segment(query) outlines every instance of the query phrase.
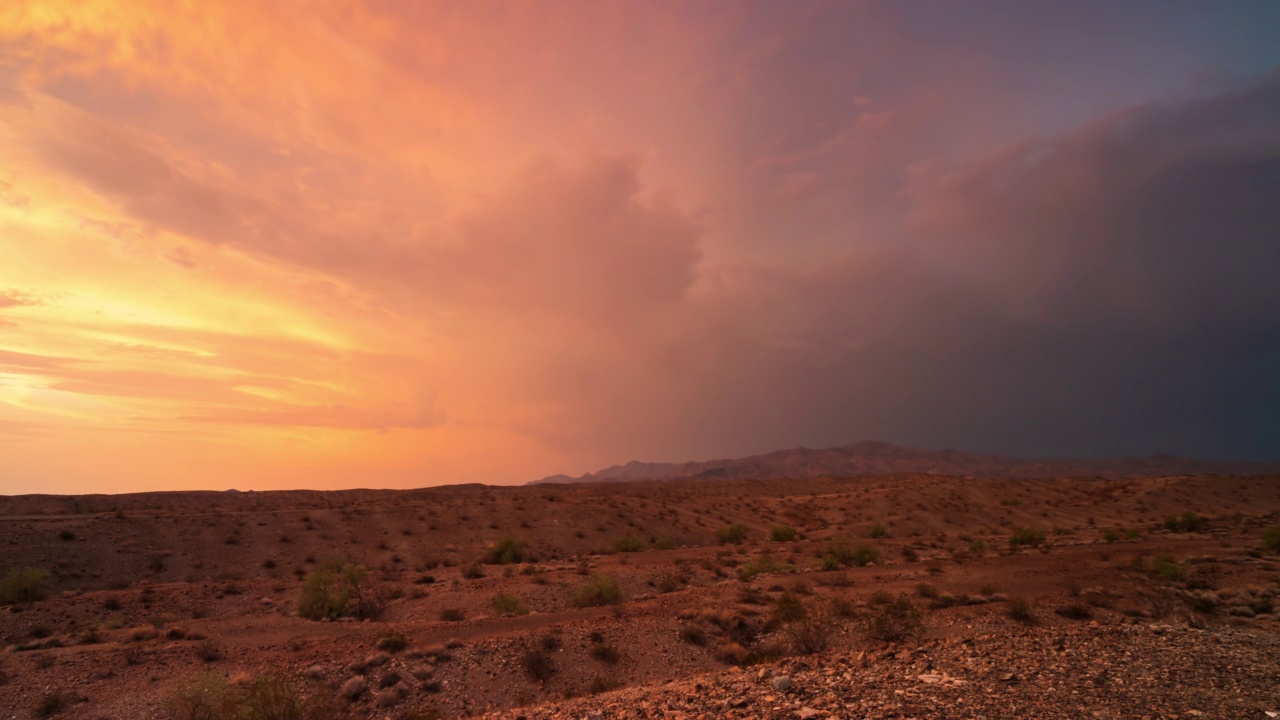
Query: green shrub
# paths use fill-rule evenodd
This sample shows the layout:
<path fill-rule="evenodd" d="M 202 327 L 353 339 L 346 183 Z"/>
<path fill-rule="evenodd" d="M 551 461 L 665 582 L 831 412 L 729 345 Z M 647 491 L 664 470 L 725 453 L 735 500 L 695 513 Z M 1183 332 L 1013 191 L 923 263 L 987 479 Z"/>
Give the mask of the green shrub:
<path fill-rule="evenodd" d="M 748 529 L 745 525 L 737 524 L 731 524 L 717 530 L 715 536 L 717 542 L 722 545 L 727 544 L 740 544 L 745 541 L 748 533 Z"/>
<path fill-rule="evenodd" d="M 1116 543 L 1120 538 L 1120 533 L 1117 529 L 1109 528 L 1103 531 L 1103 538 L 1106 543 Z"/>
<path fill-rule="evenodd" d="M 311 620 L 335 619 L 348 614 L 360 614 L 362 595 L 362 586 L 368 575 L 368 570 L 363 565 L 357 565 L 341 560 L 330 560 L 309 574 L 304 580 L 298 605 L 298 616 Z"/>
<path fill-rule="evenodd" d="M 613 549 L 617 552 L 624 553 L 641 551 L 644 546 L 643 540 L 633 534 L 629 533 L 616 539 L 613 544 Z"/>
<path fill-rule="evenodd" d="M 503 565 L 519 563 L 525 560 L 527 548 L 527 543 L 514 537 L 506 536 L 487 548 L 483 557 L 483 562 L 487 564 Z"/>
<path fill-rule="evenodd" d="M 1262 541 L 1265 548 L 1275 552 L 1280 553 L 1280 524 L 1272 525 L 1263 530 Z"/>
<path fill-rule="evenodd" d="M 603 574 L 593 574 L 579 590 L 576 596 L 576 603 L 578 607 L 594 607 L 620 604 L 622 600 L 621 593 L 610 576 Z"/>
<path fill-rule="evenodd" d="M 975 555 L 981 555 L 986 552 L 987 546 L 985 542 L 981 539 L 975 539 L 970 542 L 968 549 L 969 553 Z"/>
<path fill-rule="evenodd" d="M 506 617 L 521 616 L 529 614 L 530 609 L 520 598 L 513 594 L 509 593 L 499 593 L 494 599 L 492 605 L 498 617 Z"/>
<path fill-rule="evenodd" d="M 777 525 L 770 529 L 770 540 L 773 542 L 791 542 L 795 540 L 798 534 L 794 527 L 787 525 Z"/>
<path fill-rule="evenodd" d="M 655 547 L 659 550 L 669 550 L 674 549 L 677 545 L 676 539 L 668 536 L 663 536 L 656 539 L 654 543 Z"/>
<path fill-rule="evenodd" d="M 539 682 L 546 682 L 555 672 L 554 660 L 549 653 L 540 647 L 535 645 L 526 649 L 522 662 L 524 668 L 530 679 Z"/>
<path fill-rule="evenodd" d="M 872 539 L 878 539 L 886 537 L 887 531 L 885 527 L 882 523 L 876 522 L 871 525 L 866 536 Z"/>
<path fill-rule="evenodd" d="M 1044 529 L 1030 528 L 1017 528 L 1010 539 L 1010 545 L 1015 549 L 1025 546 L 1036 547 L 1040 547 L 1044 542 L 1047 537 L 1047 533 Z"/>
<path fill-rule="evenodd" d="M 0 585 L 0 605 L 39 601 L 46 596 L 46 582 L 49 574 L 42 570 L 31 567 L 24 567 L 11 570 Z"/>

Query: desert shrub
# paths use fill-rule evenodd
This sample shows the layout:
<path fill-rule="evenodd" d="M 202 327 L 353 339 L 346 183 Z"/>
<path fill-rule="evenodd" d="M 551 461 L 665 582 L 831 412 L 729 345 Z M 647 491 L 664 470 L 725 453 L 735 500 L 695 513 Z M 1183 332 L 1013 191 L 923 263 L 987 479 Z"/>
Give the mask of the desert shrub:
<path fill-rule="evenodd" d="M 196 656 L 201 660 L 207 663 L 215 662 L 221 659 L 224 653 L 221 645 L 215 640 L 208 638 L 198 643 L 195 649 Z"/>
<path fill-rule="evenodd" d="M 667 593 L 674 592 L 681 589 L 689 583 L 689 576 L 676 570 L 664 570 L 657 575 L 652 582 L 654 587 L 660 593 Z"/>
<path fill-rule="evenodd" d="M 1264 547 L 1269 550 L 1280 553 L 1280 524 L 1275 524 L 1265 528 L 1262 535 L 1262 542 Z"/>
<path fill-rule="evenodd" d="M 787 572 L 794 570 L 793 566 L 777 561 L 772 555 L 764 554 L 746 563 L 739 569 L 738 576 L 739 581 L 747 582 L 762 574 L 771 574 Z"/>
<path fill-rule="evenodd" d="M 408 645 L 408 640 L 403 634 L 395 631 L 388 630 L 380 634 L 375 644 L 377 650 L 393 654 L 403 651 Z"/>
<path fill-rule="evenodd" d="M 878 539 L 886 537 L 887 533 L 886 527 L 881 522 L 876 522 L 871 525 L 866 536 L 872 539 Z"/>
<path fill-rule="evenodd" d="M 578 591 L 576 597 L 576 603 L 578 607 L 593 607 L 609 605 L 616 605 L 622 603 L 622 597 L 620 591 L 611 577 L 604 574 L 592 574 L 588 580 Z"/>
<path fill-rule="evenodd" d="M 1171 515 L 1167 516 L 1163 524 L 1164 528 L 1172 532 L 1194 533 L 1203 532 L 1207 529 L 1207 523 L 1193 511 L 1186 511 L 1179 515 Z"/>
<path fill-rule="evenodd" d="M 797 536 L 797 531 L 793 527 L 786 525 L 777 525 L 770 529 L 770 540 L 774 542 L 790 542 L 795 540 Z"/>
<path fill-rule="evenodd" d="M 48 573 L 37 568 L 24 567 L 11 570 L 0 585 L 0 605 L 5 605 L 26 602 L 33 602 L 43 599 L 46 594 L 46 584 Z"/>
<path fill-rule="evenodd" d="M 167 707 L 171 720 L 217 720 L 234 717 L 238 710 L 236 694 L 219 675 L 207 673 L 198 676 L 186 685 L 175 690 L 168 698 Z"/>
<path fill-rule="evenodd" d="M 1009 541 L 1012 548 L 1017 549 L 1023 546 L 1040 547 L 1048 536 L 1046 530 L 1035 528 L 1016 528 Z"/>
<path fill-rule="evenodd" d="M 885 641 L 897 641 L 907 637 L 918 635 L 923 628 L 923 613 L 904 594 L 889 602 L 870 607 L 867 619 L 868 631 L 873 638 Z"/>
<path fill-rule="evenodd" d="M 601 675 L 596 675 L 591 682 L 588 688 L 588 692 L 593 695 L 614 690 L 622 686 L 622 682 L 615 678 Z"/>
<path fill-rule="evenodd" d="M 643 551 L 644 544 L 642 540 L 633 534 L 629 533 L 616 539 L 613 543 L 613 549 L 617 552 L 623 553 Z"/>
<path fill-rule="evenodd" d="M 529 614 L 530 610 L 528 606 L 518 597 L 511 593 L 500 593 L 494 597 L 492 604 L 495 612 L 498 617 L 506 617 L 521 616 Z"/>
<path fill-rule="evenodd" d="M 36 708 L 36 715 L 39 717 L 51 717 L 60 713 L 67 709 L 73 702 L 73 697 L 63 690 L 54 690 L 45 693 L 41 698 Z"/>
<path fill-rule="evenodd" d="M 368 577 L 368 571 L 365 567 L 340 560 L 330 560 L 304 578 L 298 606 L 298 616 L 311 620 L 336 619 L 344 615 L 359 613 L 362 596 L 362 585 Z"/>
<path fill-rule="evenodd" d="M 975 555 L 981 555 L 986 552 L 987 546 L 985 542 L 981 539 L 973 539 L 968 546 L 968 553 Z"/>
<path fill-rule="evenodd" d="M 1131 541 L 1135 541 L 1141 538 L 1142 533 L 1140 529 L 1136 528 L 1130 528 L 1125 531 L 1124 534 L 1125 539 Z"/>
<path fill-rule="evenodd" d="M 805 617 L 806 610 L 800 598 L 790 591 L 784 591 L 773 603 L 772 617 L 779 622 L 786 623 L 796 621 Z"/>
<path fill-rule="evenodd" d="M 1006 613 L 1010 618 L 1023 623 L 1030 624 L 1034 622 L 1034 617 L 1029 602 L 1025 599 L 1021 597 L 1014 597 L 1009 599 L 1006 608 Z"/>
<path fill-rule="evenodd" d="M 483 557 L 483 562 L 487 564 L 502 565 L 519 563 L 524 561 L 527 553 L 527 543 L 512 536 L 505 536 L 487 548 Z"/>
<path fill-rule="evenodd" d="M 931 584 L 925 583 L 921 583 L 916 586 L 915 592 L 918 597 L 929 599 L 937 599 L 939 595 L 937 588 Z"/>
<path fill-rule="evenodd" d="M 621 653 L 614 647 L 610 645 L 602 643 L 597 643 L 592 646 L 591 652 L 591 656 L 598 661 L 614 664 L 618 663 L 621 658 Z"/>
<path fill-rule="evenodd" d="M 663 536 L 657 538 L 654 542 L 655 547 L 659 550 L 669 550 L 674 549 L 677 545 L 676 539 L 669 536 Z"/>
<path fill-rule="evenodd" d="M 458 608 L 446 608 L 441 610 L 439 617 L 442 621 L 449 622 L 461 622 L 465 617 L 465 610 Z"/>
<path fill-rule="evenodd" d="M 693 624 L 689 624 L 682 627 L 680 633 L 681 639 L 686 643 L 698 646 L 704 646 L 707 641 L 707 634 L 704 628 L 699 625 Z"/>
<path fill-rule="evenodd" d="M 1218 600 L 1209 594 L 1185 593 L 1183 597 L 1184 602 L 1191 608 L 1197 612 L 1209 615 L 1215 614 L 1218 609 Z"/>
<path fill-rule="evenodd" d="M 68 529 L 62 529 L 58 534 L 59 539 L 65 541 L 72 541 L 76 539 L 76 534 L 72 530 Z"/>
<path fill-rule="evenodd" d="M 1172 582 L 1180 581 L 1185 575 L 1185 571 L 1174 559 L 1170 554 L 1160 554 L 1154 562 L 1152 569 L 1154 573 L 1163 579 Z"/>
<path fill-rule="evenodd" d="M 486 577 L 484 570 L 479 564 L 474 564 L 466 567 L 460 572 L 463 579 L 480 579 Z"/>
<path fill-rule="evenodd" d="M 786 635 L 792 649 L 796 654 L 807 655 L 815 654 L 825 650 L 829 647 L 834 629 L 833 615 L 827 609 L 815 609 L 805 613 L 804 617 L 787 626 Z"/>
<path fill-rule="evenodd" d="M 1076 620 L 1087 620 L 1092 618 L 1092 613 L 1088 607 L 1079 603 L 1072 603 L 1067 605 L 1056 608 L 1055 612 L 1059 615 L 1066 618 Z"/>
<path fill-rule="evenodd" d="M 1106 543 L 1115 543 L 1120 539 L 1121 535 L 1117 529 L 1111 528 L 1107 528 L 1103 533 L 1103 538 Z"/>
<path fill-rule="evenodd" d="M 860 567 L 877 562 L 879 558 L 879 552 L 874 548 L 866 544 L 851 545 L 844 539 L 837 538 L 829 541 L 821 558 L 821 568 L 828 571 L 855 565 Z"/>
<path fill-rule="evenodd" d="M 748 533 L 748 529 L 745 525 L 739 524 L 731 524 L 721 528 L 716 531 L 715 536 L 717 543 L 722 545 L 727 544 L 742 544 L 746 539 Z"/>
<path fill-rule="evenodd" d="M 554 660 L 548 652 L 538 645 L 534 645 L 525 650 L 522 660 L 522 665 L 527 675 L 533 680 L 539 682 L 546 682 L 555 672 Z"/>

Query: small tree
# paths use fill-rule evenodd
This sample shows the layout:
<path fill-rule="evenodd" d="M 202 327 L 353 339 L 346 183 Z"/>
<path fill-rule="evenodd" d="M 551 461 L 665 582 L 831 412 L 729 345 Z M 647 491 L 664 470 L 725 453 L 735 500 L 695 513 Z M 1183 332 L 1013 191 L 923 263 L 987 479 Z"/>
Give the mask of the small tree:
<path fill-rule="evenodd" d="M 359 614 L 362 600 L 362 585 L 369 575 L 366 567 L 341 560 L 330 560 L 307 576 L 303 584 L 298 606 L 299 617 L 316 620 L 335 619 L 347 614 Z"/>

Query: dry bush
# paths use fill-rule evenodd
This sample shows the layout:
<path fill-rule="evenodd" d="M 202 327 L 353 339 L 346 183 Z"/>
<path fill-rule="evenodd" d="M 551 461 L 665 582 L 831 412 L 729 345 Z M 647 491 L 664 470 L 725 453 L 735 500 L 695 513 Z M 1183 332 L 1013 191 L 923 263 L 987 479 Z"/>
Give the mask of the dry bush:
<path fill-rule="evenodd" d="M 375 644 L 375 649 L 393 654 L 403 651 L 408 645 L 408 641 L 403 634 L 392 630 L 388 630 L 380 634 Z"/>
<path fill-rule="evenodd" d="M 1016 528 L 1010 539 L 1010 546 L 1014 549 L 1018 549 L 1023 546 L 1040 547 L 1045 541 L 1048 535 L 1045 530 L 1036 528 Z"/>
<path fill-rule="evenodd" d="M 682 626 L 680 633 L 681 639 L 687 643 L 698 646 L 705 646 L 707 642 L 707 634 L 704 628 L 696 624 L 689 624 Z"/>
<path fill-rule="evenodd" d="M 595 695 L 614 690 L 622 686 L 622 682 L 616 678 L 600 675 L 596 675 L 591 682 L 588 688 L 588 692 L 592 695 Z"/>
<path fill-rule="evenodd" d="M 207 663 L 215 662 L 219 660 L 224 656 L 224 652 L 220 643 L 212 639 L 206 639 L 195 646 L 195 652 L 198 658 Z"/>
<path fill-rule="evenodd" d="M 526 649 L 522 658 L 522 666 L 529 677 L 534 681 L 543 682 L 549 680 L 555 671 L 554 661 L 551 655 L 539 645 L 534 644 Z"/>
<path fill-rule="evenodd" d="M 796 653 L 802 655 L 810 655 L 824 651 L 829 647 L 835 627 L 835 621 L 830 609 L 809 609 L 802 618 L 788 625 L 786 629 L 786 633 L 791 649 Z"/>
<path fill-rule="evenodd" d="M 341 560 L 330 560 L 307 576 L 303 583 L 297 611 L 300 617 L 313 620 L 334 619 L 349 614 L 357 614 L 363 617 L 370 608 L 360 608 L 364 590 L 363 585 L 368 576 L 368 571 L 363 565 L 357 565 Z"/>
<path fill-rule="evenodd" d="M 46 582 L 48 578 L 48 573 L 37 568 L 29 567 L 12 569 L 0 584 L 0 605 L 5 605 L 42 600 L 46 595 Z"/>
<path fill-rule="evenodd" d="M 619 605 L 622 601 L 622 595 L 611 577 L 604 574 L 593 574 L 579 590 L 576 596 L 576 603 L 579 608 L 611 605 Z"/>
<path fill-rule="evenodd" d="M 629 533 L 616 539 L 613 543 L 613 548 L 615 552 L 623 553 L 636 552 L 643 550 L 644 546 L 644 542 L 638 537 L 633 534 Z"/>
<path fill-rule="evenodd" d="M 1093 618 L 1092 613 L 1087 606 L 1079 603 L 1071 603 L 1055 609 L 1055 613 L 1063 617 L 1074 620 L 1087 620 Z"/>
<path fill-rule="evenodd" d="M 590 653 L 593 658 L 599 661 L 614 664 L 618 663 L 621 659 L 621 653 L 614 647 L 610 645 L 602 643 L 598 643 L 593 645 Z"/>
<path fill-rule="evenodd" d="M 773 542 L 792 542 L 797 538 L 798 534 L 794 527 L 787 525 L 777 525 L 770 529 L 770 540 Z"/>
<path fill-rule="evenodd" d="M 773 603 L 772 617 L 776 622 L 786 623 L 802 620 L 806 615 L 806 609 L 798 596 L 790 591 L 785 591 Z"/>
<path fill-rule="evenodd" d="M 872 606 L 867 617 L 868 632 L 873 638 L 891 642 L 918 635 L 923 629 L 923 613 L 907 596 L 903 595 L 889 602 Z"/>
<path fill-rule="evenodd" d="M 715 536 L 717 543 L 722 545 L 729 544 L 739 545 L 746 541 L 748 529 L 745 525 L 739 524 L 731 524 L 721 528 L 716 531 Z"/>
<path fill-rule="evenodd" d="M 530 609 L 520 598 L 513 594 L 509 593 L 499 593 L 492 602 L 495 613 L 498 617 L 506 617 L 521 616 L 529 614 Z"/>
<path fill-rule="evenodd" d="M 511 536 L 505 536 L 486 549 L 482 561 L 487 564 L 501 565 L 514 564 L 524 562 L 527 554 L 527 542 Z"/>
<path fill-rule="evenodd" d="M 465 610 L 458 608 L 446 608 L 441 610 L 439 618 L 440 617 L 441 621 L 450 622 L 459 622 L 465 619 Z"/>
<path fill-rule="evenodd" d="M 1035 622 L 1035 618 L 1032 612 L 1030 604 L 1025 598 L 1019 597 L 1014 597 L 1009 599 L 1006 607 L 1006 614 L 1012 619 L 1027 624 L 1031 624 Z"/>

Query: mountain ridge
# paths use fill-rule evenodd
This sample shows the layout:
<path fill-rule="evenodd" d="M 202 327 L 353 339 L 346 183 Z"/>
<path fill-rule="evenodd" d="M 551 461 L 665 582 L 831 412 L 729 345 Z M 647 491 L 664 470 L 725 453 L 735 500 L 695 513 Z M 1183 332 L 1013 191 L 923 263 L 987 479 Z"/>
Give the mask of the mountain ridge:
<path fill-rule="evenodd" d="M 1280 472 L 1280 462 L 1246 462 L 1209 460 L 1179 457 L 1161 453 L 1143 457 L 1101 458 L 1024 458 L 1000 455 L 986 455 L 951 449 L 925 450 L 872 440 L 834 447 L 817 449 L 798 447 L 744 457 L 673 463 L 632 461 L 575 477 L 564 474 L 552 475 L 526 484 L 571 484 L 641 480 L 670 480 L 695 478 L 737 480 L 802 479 L 821 477 L 863 476 L 907 472 L 959 476 L 1003 477 L 1132 476 L 1195 474 L 1259 474 Z"/>

